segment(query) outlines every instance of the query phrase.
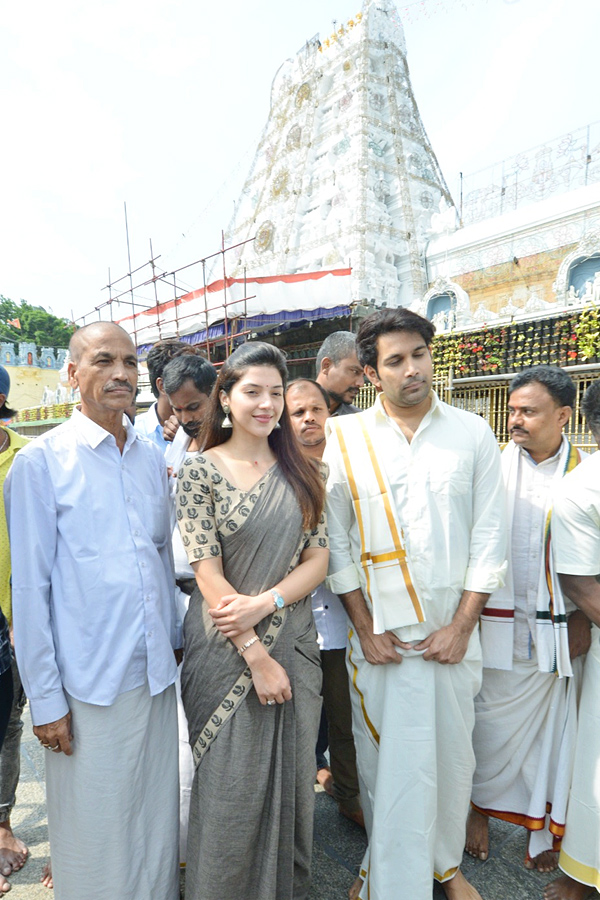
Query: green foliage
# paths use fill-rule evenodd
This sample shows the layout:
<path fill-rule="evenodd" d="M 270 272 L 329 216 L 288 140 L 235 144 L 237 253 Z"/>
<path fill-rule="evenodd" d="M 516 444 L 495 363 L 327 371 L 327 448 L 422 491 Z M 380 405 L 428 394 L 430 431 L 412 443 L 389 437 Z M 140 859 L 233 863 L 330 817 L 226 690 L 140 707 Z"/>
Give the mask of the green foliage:
<path fill-rule="evenodd" d="M 578 347 L 582 360 L 586 361 L 594 358 L 600 354 L 600 318 L 598 309 L 594 304 L 584 307 L 574 328 L 576 334 L 578 339 Z"/>
<path fill-rule="evenodd" d="M 66 348 L 73 332 L 73 327 L 67 319 L 60 318 L 40 307 L 32 306 L 22 299 L 19 305 L 0 294 L 0 341 L 7 341 L 18 343 L 22 341 L 33 342 L 39 347 Z M 8 323 L 14 320 L 18 320 L 21 327 Z"/>

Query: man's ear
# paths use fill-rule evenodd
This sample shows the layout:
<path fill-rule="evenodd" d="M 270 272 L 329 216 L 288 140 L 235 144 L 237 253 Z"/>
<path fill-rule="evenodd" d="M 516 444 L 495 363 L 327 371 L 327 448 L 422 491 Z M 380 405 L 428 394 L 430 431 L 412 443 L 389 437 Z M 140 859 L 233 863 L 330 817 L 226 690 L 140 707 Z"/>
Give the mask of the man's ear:
<path fill-rule="evenodd" d="M 160 394 L 166 395 L 164 388 L 164 385 L 163 378 L 159 376 L 156 380 L 156 386 L 159 393 Z"/>
<path fill-rule="evenodd" d="M 327 357 L 324 357 L 321 362 L 320 373 L 327 375 L 328 371 L 332 367 L 333 363 L 331 359 Z"/>
<path fill-rule="evenodd" d="M 572 407 L 568 406 L 562 406 L 559 411 L 559 422 L 562 428 L 569 421 L 571 417 L 573 412 Z"/>
<path fill-rule="evenodd" d="M 364 368 L 364 372 L 366 376 L 369 380 L 373 384 L 381 391 L 381 383 L 377 371 L 372 367 L 367 364 Z"/>
<path fill-rule="evenodd" d="M 77 365 L 74 361 L 69 361 L 67 369 L 68 379 L 70 386 L 74 388 L 78 388 L 77 371 Z"/>

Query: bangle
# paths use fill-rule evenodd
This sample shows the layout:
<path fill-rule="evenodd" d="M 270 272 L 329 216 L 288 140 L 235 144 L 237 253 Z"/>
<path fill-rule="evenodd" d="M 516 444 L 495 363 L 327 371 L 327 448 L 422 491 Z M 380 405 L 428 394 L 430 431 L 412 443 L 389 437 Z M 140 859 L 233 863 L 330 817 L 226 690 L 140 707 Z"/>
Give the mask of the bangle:
<path fill-rule="evenodd" d="M 261 639 L 256 635 L 255 635 L 242 645 L 237 651 L 240 658 L 244 654 L 246 650 L 256 642 Z"/>

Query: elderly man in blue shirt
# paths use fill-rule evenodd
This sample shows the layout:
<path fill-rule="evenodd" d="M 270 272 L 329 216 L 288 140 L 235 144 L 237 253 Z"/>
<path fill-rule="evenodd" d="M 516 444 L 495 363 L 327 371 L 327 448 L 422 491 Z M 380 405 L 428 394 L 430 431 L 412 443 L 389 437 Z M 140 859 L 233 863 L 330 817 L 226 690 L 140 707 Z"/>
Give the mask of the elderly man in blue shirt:
<path fill-rule="evenodd" d="M 136 349 L 125 331 L 113 323 L 94 323 L 75 332 L 70 344 L 69 383 L 80 390 L 81 404 L 69 421 L 32 442 L 19 453 L 8 477 L 5 493 L 12 552 L 14 633 L 18 663 L 30 704 L 35 734 L 46 749 L 47 806 L 56 900 L 99 900 L 107 895 L 138 900 L 152 896 L 170 900 L 178 898 L 178 823 L 177 726 L 174 684 L 177 669 L 173 649 L 181 645 L 174 600 L 167 474 L 159 449 L 133 429 L 123 412 L 135 395 L 137 372 Z"/>

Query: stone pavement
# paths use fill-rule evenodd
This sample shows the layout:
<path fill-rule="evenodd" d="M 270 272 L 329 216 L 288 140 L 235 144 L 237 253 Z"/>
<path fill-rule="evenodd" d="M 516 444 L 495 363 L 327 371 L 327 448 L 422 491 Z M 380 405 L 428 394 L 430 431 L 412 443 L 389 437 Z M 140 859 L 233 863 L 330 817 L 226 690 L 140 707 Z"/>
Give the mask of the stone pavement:
<path fill-rule="evenodd" d="M 30 857 L 25 867 L 11 877 L 10 900 L 52 900 L 53 893 L 38 883 L 49 852 L 44 796 L 44 751 L 33 735 L 27 709 L 22 746 L 22 771 L 13 823 L 15 831 L 30 847 Z M 341 816 L 334 801 L 317 786 L 313 872 L 313 885 L 308 900 L 344 900 L 358 870 L 366 843 L 364 831 Z M 523 866 L 526 844 L 525 833 L 519 827 L 492 820 L 490 828 L 492 846 L 489 858 L 484 864 L 464 855 L 463 870 L 467 878 L 476 886 L 484 900 L 541 900 L 543 887 L 553 876 L 528 872 Z M 388 900 L 417 900 L 403 896 L 400 872 L 398 896 Z M 437 885 L 434 890 L 434 900 L 445 898 L 443 891 Z"/>

